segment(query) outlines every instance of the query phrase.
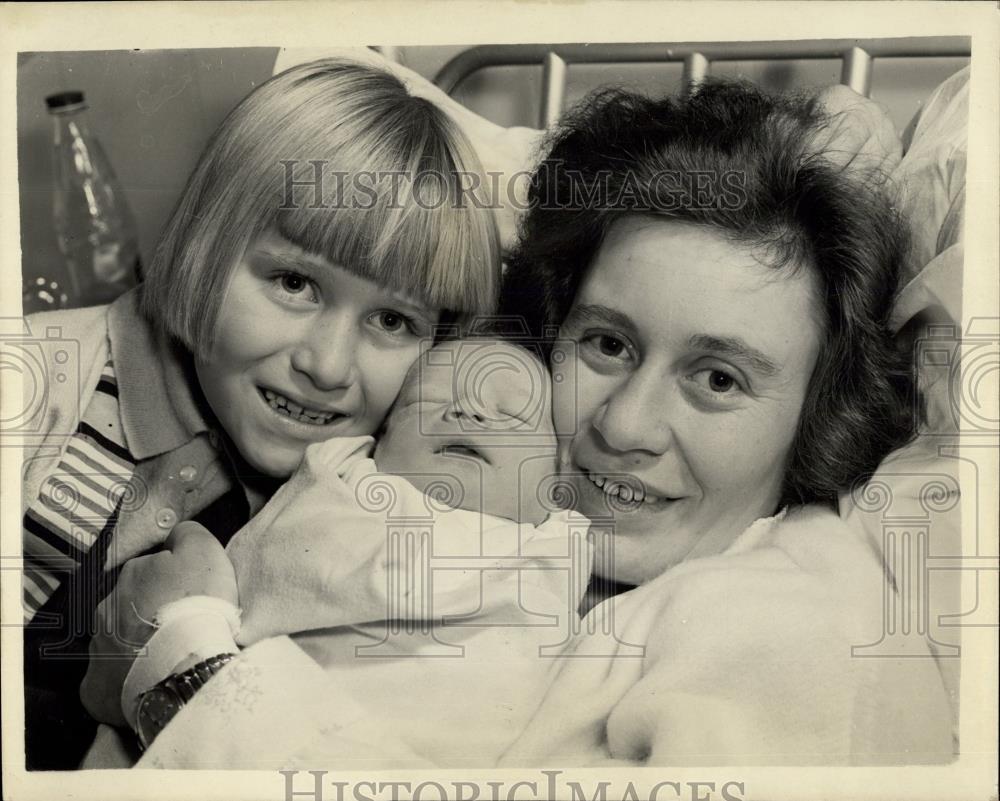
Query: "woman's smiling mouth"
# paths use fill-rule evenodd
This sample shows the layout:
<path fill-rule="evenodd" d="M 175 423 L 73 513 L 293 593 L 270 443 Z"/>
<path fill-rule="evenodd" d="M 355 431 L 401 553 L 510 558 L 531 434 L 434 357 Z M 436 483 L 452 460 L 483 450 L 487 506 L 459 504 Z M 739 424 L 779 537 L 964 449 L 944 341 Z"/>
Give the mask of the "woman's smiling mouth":
<path fill-rule="evenodd" d="M 300 405 L 288 398 L 273 391 L 261 388 L 260 393 L 270 408 L 278 414 L 304 424 L 319 426 L 327 425 L 346 416 L 341 413 L 325 411 L 311 408 Z"/>
<path fill-rule="evenodd" d="M 663 497 L 649 493 L 642 482 L 631 477 L 621 476 L 609 476 L 581 469 L 589 482 L 603 493 L 609 501 L 613 501 L 616 506 L 628 509 L 635 509 L 641 506 L 652 506 L 659 505 L 677 500 L 673 498 Z"/>

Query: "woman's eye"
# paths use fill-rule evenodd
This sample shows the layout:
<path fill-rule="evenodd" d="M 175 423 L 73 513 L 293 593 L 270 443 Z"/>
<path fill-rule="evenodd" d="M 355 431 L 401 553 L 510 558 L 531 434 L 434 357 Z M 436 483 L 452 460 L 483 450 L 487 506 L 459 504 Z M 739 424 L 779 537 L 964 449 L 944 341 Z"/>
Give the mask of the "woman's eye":
<path fill-rule="evenodd" d="M 596 352 L 600 357 L 619 360 L 628 357 L 628 344 L 622 339 L 610 334 L 595 333 L 588 336 L 584 337 L 583 342 L 586 346 Z"/>
<path fill-rule="evenodd" d="M 614 337 L 606 335 L 602 335 L 598 337 L 597 345 L 600 351 L 603 355 L 615 357 L 619 356 L 625 349 L 624 343 Z"/>
<path fill-rule="evenodd" d="M 709 378 L 709 386 L 712 391 L 722 393 L 728 392 L 736 386 L 735 380 L 726 373 L 718 370 L 711 370 Z"/>
<path fill-rule="evenodd" d="M 731 395 L 738 393 L 744 388 L 739 379 L 727 371 L 719 369 L 700 369 L 693 376 L 696 385 L 703 392 L 707 392 L 714 396 Z"/>

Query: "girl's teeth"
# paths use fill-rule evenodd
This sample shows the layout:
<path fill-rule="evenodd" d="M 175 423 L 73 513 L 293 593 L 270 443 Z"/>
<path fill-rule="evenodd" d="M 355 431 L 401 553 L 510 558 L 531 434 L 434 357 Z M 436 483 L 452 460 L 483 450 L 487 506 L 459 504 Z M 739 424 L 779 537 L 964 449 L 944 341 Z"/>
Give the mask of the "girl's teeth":
<path fill-rule="evenodd" d="M 320 425 L 324 425 L 335 418 L 337 414 L 308 410 L 269 390 L 264 390 L 264 395 L 271 407 L 277 412 L 302 422 Z"/>

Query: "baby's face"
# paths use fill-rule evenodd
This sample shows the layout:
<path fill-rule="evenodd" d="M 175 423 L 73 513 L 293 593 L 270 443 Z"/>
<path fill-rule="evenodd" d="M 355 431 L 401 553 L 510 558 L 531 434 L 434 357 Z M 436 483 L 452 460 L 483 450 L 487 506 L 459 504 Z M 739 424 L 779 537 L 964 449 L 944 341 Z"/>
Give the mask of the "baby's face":
<path fill-rule="evenodd" d="M 443 343 L 426 352 L 410 370 L 373 456 L 380 471 L 406 477 L 422 491 L 438 474 L 456 478 L 465 493 L 460 508 L 538 525 L 548 515 L 538 498 L 541 483 L 556 472 L 556 440 L 551 415 L 551 384 L 547 369 L 534 355 L 519 347 L 492 340 L 472 339 Z"/>

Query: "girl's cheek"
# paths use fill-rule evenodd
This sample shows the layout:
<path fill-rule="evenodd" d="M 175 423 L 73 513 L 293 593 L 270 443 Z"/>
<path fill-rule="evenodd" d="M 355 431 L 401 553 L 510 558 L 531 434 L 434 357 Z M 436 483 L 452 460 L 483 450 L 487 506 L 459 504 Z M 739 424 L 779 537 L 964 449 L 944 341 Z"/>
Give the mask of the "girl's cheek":
<path fill-rule="evenodd" d="M 372 353 L 365 359 L 363 381 L 370 405 L 385 414 L 394 403 L 408 371 L 418 355 L 418 350 L 415 346 L 413 349 L 403 349 L 391 355 L 383 353 Z"/>

